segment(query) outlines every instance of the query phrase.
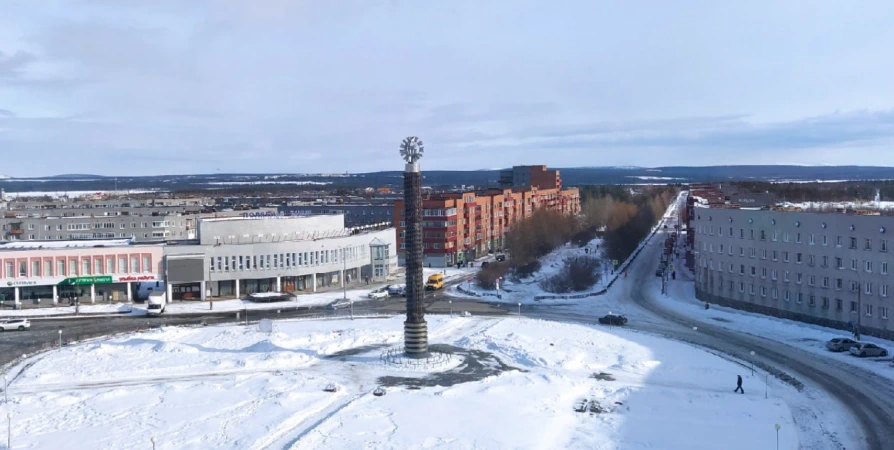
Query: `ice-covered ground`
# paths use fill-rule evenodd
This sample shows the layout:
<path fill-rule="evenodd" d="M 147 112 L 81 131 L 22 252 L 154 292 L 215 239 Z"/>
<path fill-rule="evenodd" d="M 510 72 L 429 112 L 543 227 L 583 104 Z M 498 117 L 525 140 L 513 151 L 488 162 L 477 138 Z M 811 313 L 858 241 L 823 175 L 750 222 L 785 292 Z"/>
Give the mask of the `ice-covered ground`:
<path fill-rule="evenodd" d="M 775 448 L 774 424 L 781 424 L 780 449 L 799 449 L 791 412 L 779 393 L 787 388 L 773 386 L 769 400 L 764 398 L 764 386 L 740 365 L 683 344 L 617 328 L 600 328 L 519 318 L 466 318 L 439 316 L 429 318 L 431 341 L 489 353 L 514 369 L 465 383 L 411 389 L 401 386 L 388 388 L 385 397 L 371 395 L 383 375 L 422 378 L 431 373 L 388 367 L 380 362 L 381 345 L 396 345 L 402 337 L 402 318 L 276 322 L 273 334 L 259 333 L 257 326 L 173 327 L 82 343 L 37 356 L 11 369 L 10 401 L 0 407 L 0 416 L 11 412 L 14 448 L 116 449 L 151 448 L 150 439 L 155 437 L 158 449 L 235 449 L 470 448 L 726 449 Z M 596 401 L 605 413 L 577 413 L 572 408 L 582 398 Z M 459 373 L 471 366 L 470 360 L 456 358 L 448 371 Z M 744 376 L 746 395 L 732 393 L 737 373 Z M 330 382 L 339 386 L 336 393 L 322 392 Z M 329 357 L 335 353 L 359 348 L 340 357 Z"/>

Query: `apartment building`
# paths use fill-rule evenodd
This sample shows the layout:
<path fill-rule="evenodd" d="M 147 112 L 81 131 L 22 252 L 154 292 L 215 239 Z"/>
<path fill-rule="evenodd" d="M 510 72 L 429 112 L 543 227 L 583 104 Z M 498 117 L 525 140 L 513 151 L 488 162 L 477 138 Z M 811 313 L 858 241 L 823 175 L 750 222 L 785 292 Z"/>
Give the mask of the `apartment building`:
<path fill-rule="evenodd" d="M 479 192 L 463 192 L 431 194 L 423 199 L 423 246 L 424 264 L 433 267 L 443 267 L 474 259 L 489 252 L 503 248 L 504 237 L 514 223 L 531 215 L 537 208 L 548 208 L 567 214 L 578 214 L 580 210 L 580 198 L 578 188 L 562 189 L 521 188 L 492 189 Z M 402 259 L 404 252 L 403 244 L 405 228 L 403 200 L 396 200 L 393 209 L 393 218 L 399 244 L 398 253 Z"/>
<path fill-rule="evenodd" d="M 894 325 L 891 321 L 894 314 L 894 282 L 891 234 L 894 230 L 894 217 L 854 212 L 816 213 L 776 209 L 752 209 L 710 206 L 696 202 L 693 208 L 691 225 L 694 236 L 693 252 L 695 261 L 696 296 L 703 301 L 796 320 L 849 330 L 856 326 L 865 334 L 894 339 Z"/>
<path fill-rule="evenodd" d="M 502 188 L 531 186 L 543 189 L 562 189 L 562 179 L 558 170 L 548 170 L 546 166 L 542 165 L 536 166 L 515 166 L 509 170 L 500 171 L 500 184 Z"/>

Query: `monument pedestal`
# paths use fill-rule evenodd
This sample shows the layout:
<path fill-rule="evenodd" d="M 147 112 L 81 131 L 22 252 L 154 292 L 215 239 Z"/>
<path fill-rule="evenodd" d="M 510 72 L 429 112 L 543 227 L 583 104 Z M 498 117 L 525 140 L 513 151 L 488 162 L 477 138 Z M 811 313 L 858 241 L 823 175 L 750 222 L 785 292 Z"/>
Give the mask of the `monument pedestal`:
<path fill-rule="evenodd" d="M 405 346 L 405 353 L 411 357 L 428 357 L 427 324 L 424 320 L 420 323 L 416 322 L 404 322 Z"/>

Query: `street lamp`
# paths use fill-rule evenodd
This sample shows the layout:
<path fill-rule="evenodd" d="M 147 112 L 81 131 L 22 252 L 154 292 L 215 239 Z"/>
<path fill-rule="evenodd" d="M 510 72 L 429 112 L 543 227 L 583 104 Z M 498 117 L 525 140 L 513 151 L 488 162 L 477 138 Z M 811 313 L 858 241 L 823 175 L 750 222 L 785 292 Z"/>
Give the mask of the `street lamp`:
<path fill-rule="evenodd" d="M 354 299 L 350 300 L 350 308 L 351 320 L 355 319 L 354 318 L 353 306 L 354 302 L 353 300 Z"/>
<path fill-rule="evenodd" d="M 521 315 L 521 303 L 519 302 L 517 303 L 518 307 L 518 314 L 520 318 Z"/>
<path fill-rule="evenodd" d="M 751 366 L 752 376 L 754 376 L 754 360 L 755 352 L 751 350 L 750 354 L 752 358 L 751 359 Z"/>
<path fill-rule="evenodd" d="M 155 450 L 156 446 L 156 439 L 153 435 L 150 439 L 150 442 L 151 440 L 153 450 Z"/>
<path fill-rule="evenodd" d="M 778 450 L 779 446 L 779 431 L 781 427 L 781 425 L 777 423 L 776 425 L 775 423 L 776 437 L 776 449 Z"/>
<path fill-rule="evenodd" d="M 5 400 L 8 404 L 8 393 L 7 395 L 8 389 L 8 382 L 7 377 L 4 373 L 3 379 L 4 377 L 4 392 Z"/>
<path fill-rule="evenodd" d="M 59 340 L 59 348 L 61 352 L 62 344 L 62 329 L 58 330 Z"/>
<path fill-rule="evenodd" d="M 8 450 L 12 448 L 11 443 L 11 419 L 12 415 L 11 413 L 7 413 L 8 425 L 7 446 Z"/>
<path fill-rule="evenodd" d="M 453 315 L 452 300 L 448 300 L 448 302 L 450 306 L 450 316 L 452 316 Z"/>

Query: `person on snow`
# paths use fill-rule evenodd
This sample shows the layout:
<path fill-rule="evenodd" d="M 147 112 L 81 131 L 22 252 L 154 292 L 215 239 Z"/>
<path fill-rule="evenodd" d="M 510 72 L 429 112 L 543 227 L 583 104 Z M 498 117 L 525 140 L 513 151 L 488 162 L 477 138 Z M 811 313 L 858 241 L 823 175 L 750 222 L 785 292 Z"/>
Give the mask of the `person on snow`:
<path fill-rule="evenodd" d="M 744 391 L 742 387 L 742 378 L 739 374 L 737 377 L 737 386 L 736 390 L 733 391 L 735 392 L 739 392 L 744 395 Z"/>

